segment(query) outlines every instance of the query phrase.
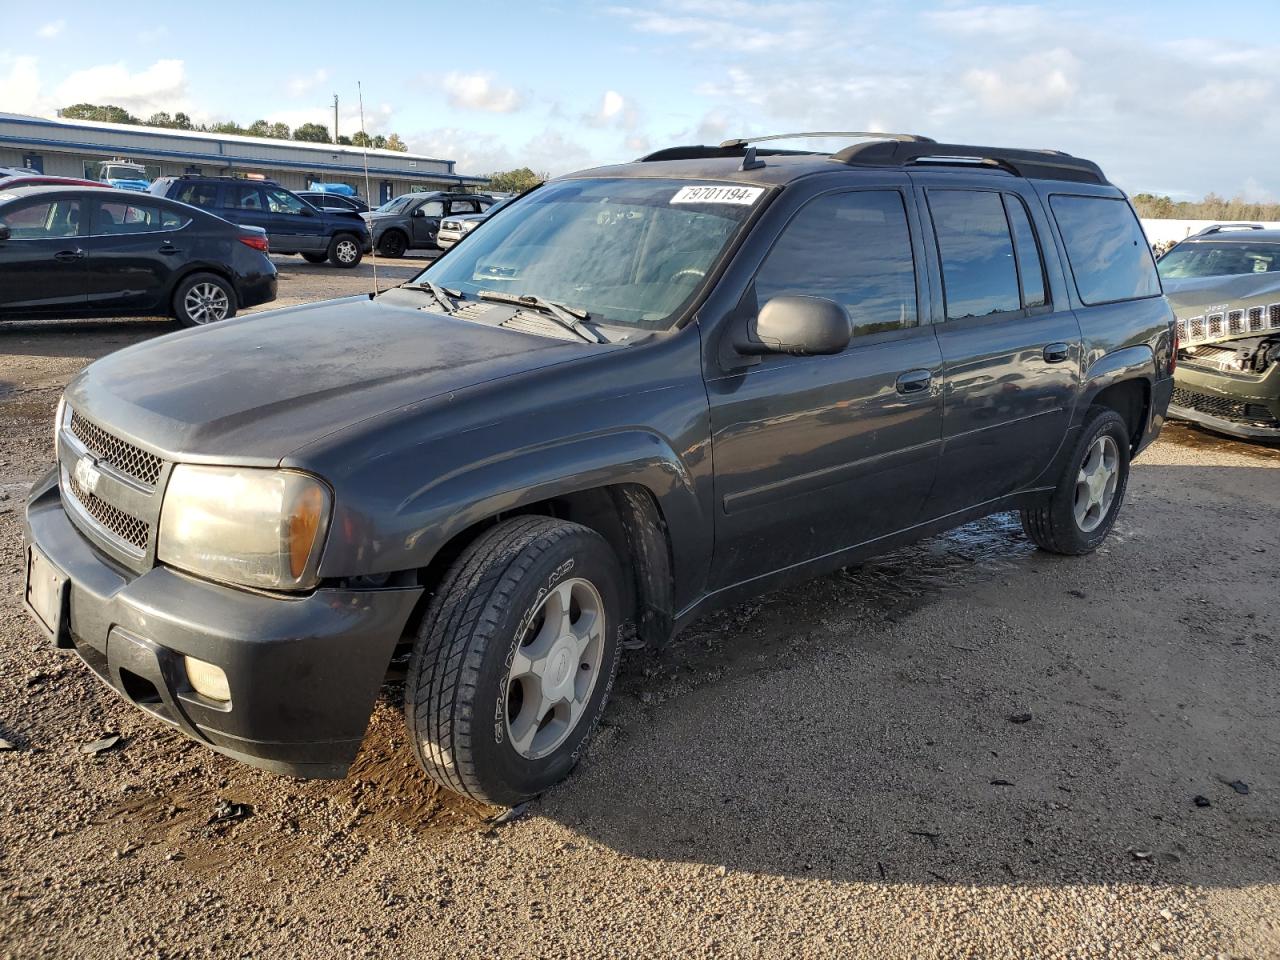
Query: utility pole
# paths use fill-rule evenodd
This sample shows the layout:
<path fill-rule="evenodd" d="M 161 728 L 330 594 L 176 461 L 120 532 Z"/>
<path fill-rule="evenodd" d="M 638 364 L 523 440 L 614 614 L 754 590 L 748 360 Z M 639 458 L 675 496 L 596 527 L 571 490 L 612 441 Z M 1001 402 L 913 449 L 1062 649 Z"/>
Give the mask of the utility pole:
<path fill-rule="evenodd" d="M 339 100 L 338 94 L 335 93 L 333 98 L 334 100 L 334 115 L 333 138 L 334 145 L 338 143 L 338 122 Z"/>

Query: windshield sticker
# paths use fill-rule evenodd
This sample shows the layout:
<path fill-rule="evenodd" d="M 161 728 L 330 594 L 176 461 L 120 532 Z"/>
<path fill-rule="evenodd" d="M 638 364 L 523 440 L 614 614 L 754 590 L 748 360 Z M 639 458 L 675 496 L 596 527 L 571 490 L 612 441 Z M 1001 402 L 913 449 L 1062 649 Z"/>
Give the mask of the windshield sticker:
<path fill-rule="evenodd" d="M 764 187 L 727 186 L 719 185 L 701 185 L 699 186 L 686 186 L 677 191 L 670 201 L 671 204 L 692 203 L 711 203 L 741 205 L 751 205 L 764 193 Z"/>

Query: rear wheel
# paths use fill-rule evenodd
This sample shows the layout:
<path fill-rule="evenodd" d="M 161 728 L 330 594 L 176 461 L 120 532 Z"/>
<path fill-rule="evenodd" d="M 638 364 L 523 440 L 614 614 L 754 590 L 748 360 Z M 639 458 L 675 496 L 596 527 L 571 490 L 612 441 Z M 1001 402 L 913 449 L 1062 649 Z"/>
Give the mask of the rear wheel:
<path fill-rule="evenodd" d="M 173 302 L 174 317 L 185 326 L 192 327 L 227 319 L 235 315 L 236 309 L 235 293 L 228 281 L 216 275 L 207 273 L 197 273 L 186 278 L 180 283 L 175 291 Z"/>
<path fill-rule="evenodd" d="M 603 711 L 616 674 L 620 648 L 617 637 L 621 617 L 622 573 L 612 549 L 598 533 L 580 525 L 542 517 L 520 517 L 498 524 L 469 546 L 446 574 L 423 620 L 408 672 L 405 699 L 406 719 L 417 758 L 430 777 L 452 790 L 489 803 L 511 805 L 533 797 L 565 778 L 578 760 Z"/>
<path fill-rule="evenodd" d="M 1111 408 L 1095 407 L 1091 411 L 1056 489 L 1045 503 L 1021 511 L 1023 531 L 1042 550 L 1067 555 L 1080 555 L 1094 551 L 1110 532 L 1122 504 L 1128 481 L 1130 441 L 1126 422 Z"/>
<path fill-rule="evenodd" d="M 391 230 L 383 234 L 378 243 L 378 252 L 384 256 L 391 258 L 398 258 L 404 256 L 408 248 L 408 239 L 401 231 Z"/>
<path fill-rule="evenodd" d="M 344 268 L 353 268 L 360 263 L 363 255 L 360 244 L 357 238 L 349 234 L 338 234 L 331 240 L 328 250 L 328 259 L 336 266 Z"/>
<path fill-rule="evenodd" d="M 302 256 L 307 262 L 314 264 L 324 263 L 328 258 L 327 254 L 315 253 L 303 253 Z"/>

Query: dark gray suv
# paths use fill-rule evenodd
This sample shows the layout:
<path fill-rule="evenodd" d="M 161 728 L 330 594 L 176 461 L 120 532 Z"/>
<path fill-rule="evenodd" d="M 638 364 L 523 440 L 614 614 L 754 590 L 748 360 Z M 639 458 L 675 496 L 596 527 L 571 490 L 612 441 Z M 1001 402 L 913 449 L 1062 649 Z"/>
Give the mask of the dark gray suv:
<path fill-rule="evenodd" d="M 905 135 L 858 143 L 833 155 L 762 150 L 744 141 L 667 149 L 638 162 L 567 175 L 528 193 L 409 283 L 378 295 L 299 306 L 152 340 L 94 362 L 68 385 L 56 419 L 58 464 L 34 486 L 27 508 L 27 604 L 39 625 L 126 699 L 216 751 L 295 776 L 343 776 L 356 754 L 389 663 L 411 652 L 403 709 L 417 760 L 442 785 L 485 801 L 514 804 L 567 776 L 603 713 L 625 645 L 659 644 L 704 613 L 999 511 L 1020 511 L 1027 537 L 1052 554 L 1084 555 L 1102 544 L 1122 507 L 1131 460 L 1160 433 L 1173 385 L 1174 321 L 1132 206 L 1094 164 L 1062 153 L 936 143 Z"/>
<path fill-rule="evenodd" d="M 466 215 L 484 212 L 497 201 L 487 196 L 438 192 L 424 192 L 402 195 L 362 215 L 369 226 L 375 247 L 382 256 L 400 257 L 411 249 L 438 249 L 437 236 L 442 220 L 448 216 Z"/>

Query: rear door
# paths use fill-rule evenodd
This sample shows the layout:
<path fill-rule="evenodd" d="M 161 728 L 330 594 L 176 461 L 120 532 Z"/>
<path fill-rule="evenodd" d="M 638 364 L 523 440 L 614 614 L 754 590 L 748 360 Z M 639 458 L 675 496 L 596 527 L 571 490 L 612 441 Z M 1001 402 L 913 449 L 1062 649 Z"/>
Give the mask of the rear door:
<path fill-rule="evenodd" d="M 258 184 L 248 181 L 240 183 L 223 183 L 219 213 L 226 219 L 238 224 L 259 227 L 267 231 L 273 252 L 279 246 L 285 252 L 291 252 L 284 235 L 277 230 L 267 209 L 262 189 Z"/>
<path fill-rule="evenodd" d="M 1024 182 L 951 173 L 912 173 L 924 213 L 931 219 L 931 255 L 938 263 L 942 289 L 936 328 L 944 364 L 943 442 L 937 483 L 925 513 L 931 519 L 986 502 L 1035 484 L 1065 439 L 1080 380 L 1082 335 L 1062 282 L 1043 206 Z"/>
<path fill-rule="evenodd" d="M 413 247 L 419 247 L 434 245 L 440 222 L 444 214 L 444 202 L 438 198 L 421 202 L 411 211 L 409 218 Z"/>
<path fill-rule="evenodd" d="M 131 311 L 169 313 L 167 299 L 176 269 L 190 256 L 188 230 L 193 218 L 179 206 L 148 199 L 137 201 L 110 198 L 92 198 L 90 205 L 90 233 L 85 242 L 89 275 L 87 308 L 114 313 Z"/>
<path fill-rule="evenodd" d="M 49 316 L 78 314 L 85 309 L 88 275 L 83 233 L 87 226 L 84 209 L 87 205 L 83 196 L 60 193 L 15 201 L 0 209 L 0 220 L 10 229 L 10 237 L 0 242 L 0 314 Z"/>
<path fill-rule="evenodd" d="M 858 178 L 865 189 L 841 190 L 804 198 L 807 187 L 793 188 L 771 207 L 756 233 L 783 217 L 786 223 L 759 265 L 728 328 L 760 310 L 771 298 L 786 294 L 826 297 L 842 304 L 850 314 L 854 331 L 849 348 L 837 355 L 808 357 L 776 355 L 708 377 L 715 479 L 716 537 L 713 582 L 718 589 L 897 532 L 915 523 L 934 480 L 941 428 L 940 353 L 928 319 L 927 294 L 914 264 L 924 260 L 906 177 L 887 173 L 880 179 Z"/>

